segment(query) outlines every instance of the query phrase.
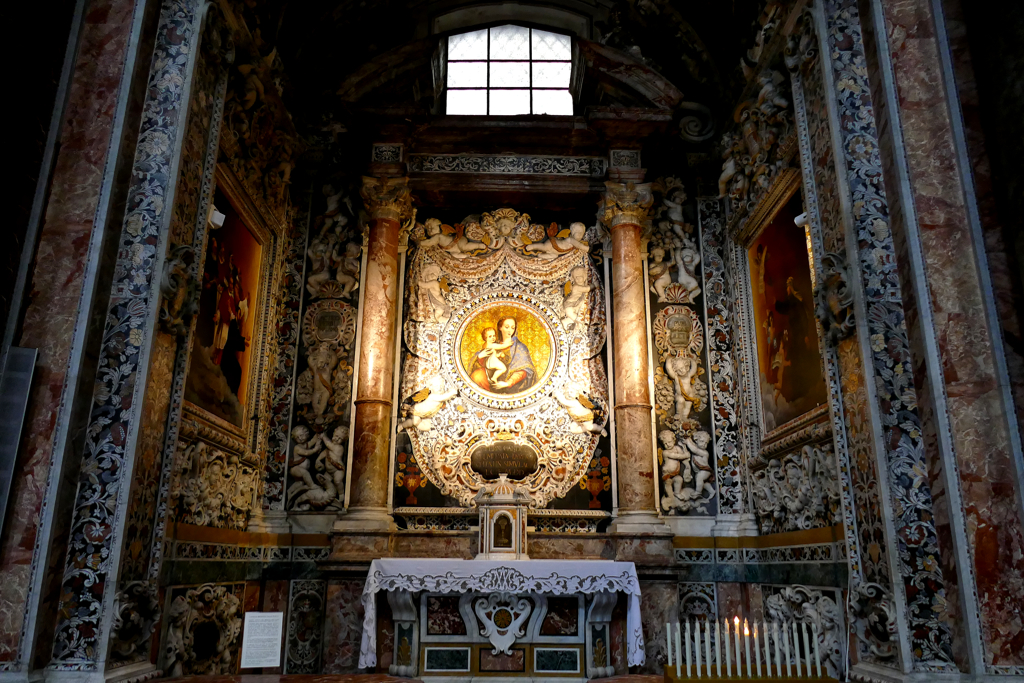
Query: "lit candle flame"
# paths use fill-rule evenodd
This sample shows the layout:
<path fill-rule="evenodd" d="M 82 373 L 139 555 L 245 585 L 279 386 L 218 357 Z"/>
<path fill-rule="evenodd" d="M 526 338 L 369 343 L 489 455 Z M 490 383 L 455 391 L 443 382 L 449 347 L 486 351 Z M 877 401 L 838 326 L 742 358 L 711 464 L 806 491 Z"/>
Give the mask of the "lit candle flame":
<path fill-rule="evenodd" d="M 740 621 L 738 616 L 737 616 L 735 617 L 734 618 L 734 623 L 737 630 L 738 630 L 739 625 L 739 621 Z"/>
<path fill-rule="evenodd" d="M 743 630 L 744 632 L 744 636 L 748 636 L 751 634 L 750 633 L 748 625 L 747 620 L 744 620 L 744 626 Z"/>

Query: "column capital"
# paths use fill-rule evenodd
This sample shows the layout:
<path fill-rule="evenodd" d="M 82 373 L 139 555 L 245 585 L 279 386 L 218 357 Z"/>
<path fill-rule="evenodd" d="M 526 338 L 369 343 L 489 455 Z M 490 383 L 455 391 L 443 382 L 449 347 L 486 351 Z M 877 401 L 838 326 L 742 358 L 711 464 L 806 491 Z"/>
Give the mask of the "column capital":
<path fill-rule="evenodd" d="M 602 196 L 601 213 L 602 222 L 611 230 L 620 225 L 632 224 L 644 227 L 650 218 L 650 210 L 654 200 L 650 183 L 635 184 L 631 182 L 621 183 L 610 181 L 605 181 L 606 191 Z"/>
<path fill-rule="evenodd" d="M 363 176 L 360 194 L 371 219 L 388 219 L 401 221 L 412 214 L 412 197 L 408 185 L 408 177 L 395 178 L 383 177 L 378 178 Z"/>

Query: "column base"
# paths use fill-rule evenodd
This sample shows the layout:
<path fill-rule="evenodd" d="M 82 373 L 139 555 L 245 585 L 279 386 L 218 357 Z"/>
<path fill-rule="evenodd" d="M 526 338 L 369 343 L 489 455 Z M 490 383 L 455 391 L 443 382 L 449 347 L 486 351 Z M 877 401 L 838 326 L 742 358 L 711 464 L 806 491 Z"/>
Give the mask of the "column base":
<path fill-rule="evenodd" d="M 285 534 L 292 533 L 291 527 L 288 518 L 287 512 L 283 510 L 258 510 L 251 517 L 246 531 L 254 533 L 266 533 Z"/>
<path fill-rule="evenodd" d="M 393 518 L 388 512 L 386 508 L 349 508 L 348 512 L 340 516 L 334 523 L 333 528 L 335 532 L 391 532 L 398 530 Z"/>
<path fill-rule="evenodd" d="M 630 511 L 628 512 L 621 512 L 611 524 L 609 528 L 610 533 L 627 535 L 642 534 L 672 535 L 672 529 L 655 513 L 647 511 Z"/>
<path fill-rule="evenodd" d="M 742 513 L 740 514 L 727 514 L 719 515 L 715 518 L 714 535 L 717 537 L 725 537 L 758 536 L 759 534 L 756 518 L 752 513 Z"/>

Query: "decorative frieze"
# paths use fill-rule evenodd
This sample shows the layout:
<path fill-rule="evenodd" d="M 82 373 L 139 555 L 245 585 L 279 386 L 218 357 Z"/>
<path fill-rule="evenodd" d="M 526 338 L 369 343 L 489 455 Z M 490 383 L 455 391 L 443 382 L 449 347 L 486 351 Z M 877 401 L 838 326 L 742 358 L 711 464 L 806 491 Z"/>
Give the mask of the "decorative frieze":
<path fill-rule="evenodd" d="M 541 156 L 519 155 L 426 154 L 410 154 L 408 164 L 409 173 L 457 173 L 580 176 L 598 178 L 604 177 L 608 170 L 608 161 L 600 157 Z"/>

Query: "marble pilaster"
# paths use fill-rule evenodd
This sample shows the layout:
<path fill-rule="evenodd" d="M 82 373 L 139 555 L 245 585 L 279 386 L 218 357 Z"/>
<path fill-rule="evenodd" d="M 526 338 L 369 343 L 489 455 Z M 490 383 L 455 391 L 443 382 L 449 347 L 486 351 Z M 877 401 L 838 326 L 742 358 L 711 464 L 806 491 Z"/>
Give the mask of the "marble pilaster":
<path fill-rule="evenodd" d="M 336 531 L 387 531 L 395 526 L 387 511 L 389 456 L 393 394 L 396 318 L 399 290 L 398 250 L 402 221 L 411 213 L 411 197 L 406 178 L 364 178 L 360 192 L 370 216 L 364 298 L 361 316 L 361 331 L 353 424 L 354 436 L 351 495 L 348 513 L 335 524 Z"/>

